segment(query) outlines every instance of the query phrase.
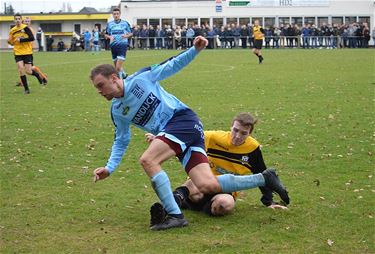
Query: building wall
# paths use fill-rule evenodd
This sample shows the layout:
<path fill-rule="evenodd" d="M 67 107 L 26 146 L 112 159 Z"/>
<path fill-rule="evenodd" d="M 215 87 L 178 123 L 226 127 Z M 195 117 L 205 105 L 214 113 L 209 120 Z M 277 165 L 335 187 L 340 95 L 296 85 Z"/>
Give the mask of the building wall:
<path fill-rule="evenodd" d="M 185 1 L 155 2 L 132 2 L 121 0 L 121 7 L 123 18 L 132 24 L 136 24 L 138 19 L 157 18 L 155 19 L 170 18 L 210 18 L 212 26 L 212 18 L 235 17 L 239 18 L 248 17 L 275 17 L 277 21 L 277 17 L 327 17 L 329 18 L 337 16 L 369 16 L 371 21 L 369 25 L 370 29 L 374 27 L 375 7 L 373 0 L 327 0 L 327 6 L 310 6 L 302 7 L 298 6 L 256 7 L 230 7 L 227 1 L 222 1 L 222 12 L 216 12 L 216 3 L 214 0 L 210 1 Z M 293 0 L 293 2 L 298 2 L 298 0 Z"/>
<path fill-rule="evenodd" d="M 37 14 L 23 15 L 23 18 L 27 16 L 31 18 L 32 22 L 32 27 L 35 33 L 40 25 L 40 24 L 53 23 L 61 23 L 61 33 L 55 32 L 50 32 L 54 38 L 54 46 L 56 47 L 60 37 L 64 42 L 66 46 L 69 46 L 71 41 L 73 30 L 74 32 L 74 24 L 81 24 L 81 34 L 87 27 L 90 31 L 94 28 L 95 24 L 101 24 L 101 29 L 105 28 L 109 18 L 112 14 L 108 13 L 106 14 L 94 14 L 88 15 L 84 14 L 62 15 L 58 14 L 38 15 Z M 0 49 L 12 49 L 7 43 L 10 27 L 14 24 L 13 20 L 13 16 L 0 16 Z M 36 40 L 34 43 L 34 48 L 38 47 Z"/>

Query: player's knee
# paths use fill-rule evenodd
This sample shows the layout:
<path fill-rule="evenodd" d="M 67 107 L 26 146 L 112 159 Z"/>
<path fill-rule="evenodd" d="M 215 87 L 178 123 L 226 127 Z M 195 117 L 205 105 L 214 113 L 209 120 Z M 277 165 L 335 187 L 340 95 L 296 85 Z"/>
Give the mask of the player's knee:
<path fill-rule="evenodd" d="M 18 65 L 18 71 L 20 75 L 24 74 L 25 73 L 25 69 L 23 67 L 19 67 Z"/>
<path fill-rule="evenodd" d="M 146 155 L 142 155 L 139 160 L 139 162 L 142 166 L 145 169 L 149 169 L 153 167 L 155 163 L 153 161 L 150 157 Z"/>
<path fill-rule="evenodd" d="M 211 207 L 211 213 L 216 216 L 220 216 L 225 215 L 231 213 L 234 209 L 235 203 L 233 197 L 229 195 L 221 195 L 219 196 L 213 200 Z"/>

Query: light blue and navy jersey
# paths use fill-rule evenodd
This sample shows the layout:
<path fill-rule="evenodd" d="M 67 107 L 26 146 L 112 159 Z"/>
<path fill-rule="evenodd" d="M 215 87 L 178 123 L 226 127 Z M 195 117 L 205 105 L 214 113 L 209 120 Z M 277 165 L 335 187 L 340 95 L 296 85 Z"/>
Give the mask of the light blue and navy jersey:
<path fill-rule="evenodd" d="M 128 45 L 128 39 L 126 38 L 122 38 L 122 35 L 131 33 L 131 28 L 128 22 L 124 20 L 120 20 L 116 22 L 114 19 L 113 21 L 111 21 L 107 24 L 106 33 L 114 38 L 110 43 L 110 47 L 115 46 L 124 46 Z"/>
<path fill-rule="evenodd" d="M 99 32 L 98 31 L 94 31 L 93 34 L 93 41 L 99 41 Z"/>
<path fill-rule="evenodd" d="M 144 68 L 128 77 L 124 81 L 124 96 L 120 98 L 115 98 L 112 100 L 111 113 L 112 119 L 115 126 L 115 138 L 110 157 L 107 163 L 106 168 L 112 173 L 120 163 L 129 143 L 131 137 L 130 128 L 131 124 L 155 135 L 164 130 L 165 126 L 175 113 L 188 108 L 188 106 L 183 103 L 174 96 L 166 91 L 160 86 L 159 82 L 176 73 L 192 61 L 197 54 L 195 47 L 193 47 L 174 57 L 173 57 L 162 63 L 150 67 Z"/>

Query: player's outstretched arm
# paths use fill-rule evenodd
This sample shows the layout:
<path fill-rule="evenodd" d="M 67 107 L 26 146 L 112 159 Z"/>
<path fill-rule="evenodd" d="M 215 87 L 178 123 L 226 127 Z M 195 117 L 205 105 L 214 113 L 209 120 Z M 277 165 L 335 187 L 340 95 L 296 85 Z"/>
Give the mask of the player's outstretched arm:
<path fill-rule="evenodd" d="M 208 44 L 208 40 L 202 36 L 198 36 L 194 39 L 193 44 L 195 47 L 195 48 L 198 52 L 204 49 Z"/>
<path fill-rule="evenodd" d="M 151 70 L 151 77 L 152 81 L 160 81 L 165 79 L 177 73 L 191 62 L 199 52 L 201 50 L 206 47 L 206 42 L 208 43 L 206 39 L 202 36 L 198 36 L 194 41 L 194 47 L 192 47 L 183 52 L 176 56 L 172 57 L 158 65 L 154 65 Z"/>

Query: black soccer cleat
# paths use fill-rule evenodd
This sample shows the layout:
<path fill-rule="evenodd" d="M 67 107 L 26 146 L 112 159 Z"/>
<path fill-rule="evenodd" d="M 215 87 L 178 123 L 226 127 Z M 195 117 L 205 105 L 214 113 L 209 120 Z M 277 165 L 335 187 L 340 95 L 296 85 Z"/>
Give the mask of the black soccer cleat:
<path fill-rule="evenodd" d="M 262 172 L 262 174 L 265 180 L 266 186 L 270 188 L 273 191 L 277 193 L 285 204 L 287 205 L 291 202 L 290 201 L 287 190 L 286 189 L 282 184 L 276 173 L 274 169 L 266 169 L 266 170 Z"/>
<path fill-rule="evenodd" d="M 26 90 L 25 89 L 24 94 L 30 94 L 30 90 Z"/>
<path fill-rule="evenodd" d="M 152 227 L 155 225 L 162 223 L 166 218 L 167 213 L 166 212 L 161 204 L 157 202 L 152 205 L 150 209 L 150 227 Z"/>
<path fill-rule="evenodd" d="M 151 230 L 155 231 L 166 230 L 172 228 L 177 228 L 184 227 L 188 225 L 188 221 L 183 218 L 178 218 L 171 216 L 168 215 L 163 222 L 150 227 Z"/>
<path fill-rule="evenodd" d="M 47 86 L 48 81 L 45 77 L 44 79 L 43 77 L 41 85 L 45 86 L 46 84 Z"/>
<path fill-rule="evenodd" d="M 259 64 L 263 64 L 262 63 L 264 59 L 262 56 L 259 56 Z"/>

